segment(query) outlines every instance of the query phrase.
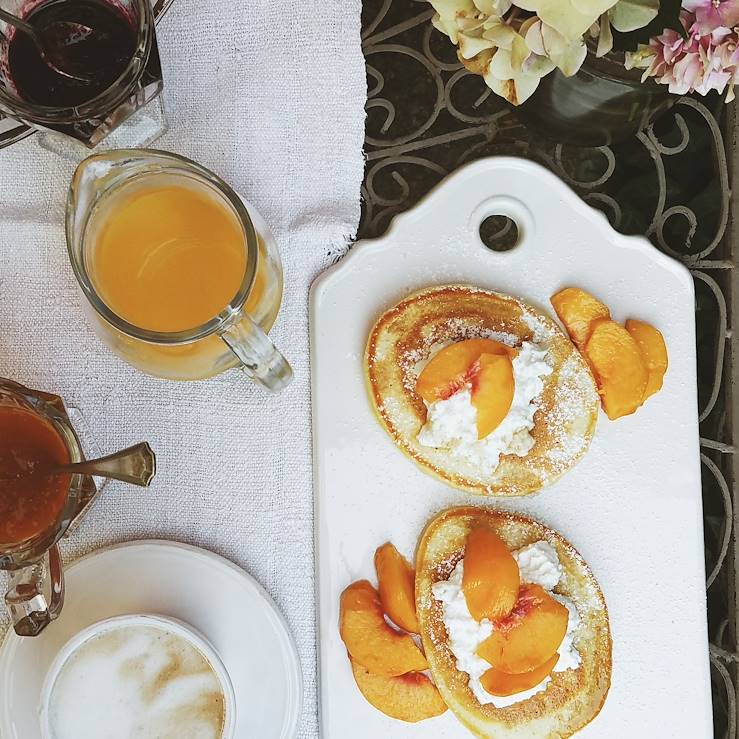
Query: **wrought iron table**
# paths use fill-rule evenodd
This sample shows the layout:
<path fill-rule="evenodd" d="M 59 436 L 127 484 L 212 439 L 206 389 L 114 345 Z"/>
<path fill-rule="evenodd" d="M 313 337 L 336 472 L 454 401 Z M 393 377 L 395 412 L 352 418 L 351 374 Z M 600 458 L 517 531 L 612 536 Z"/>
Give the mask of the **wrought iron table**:
<path fill-rule="evenodd" d="M 410 208 L 444 176 L 468 161 L 494 154 L 515 154 L 536 160 L 555 171 L 591 205 L 604 211 L 614 228 L 625 233 L 646 235 L 662 250 L 686 263 L 695 278 L 704 512 L 709 629 L 716 737 L 737 738 L 736 567 L 734 488 L 739 462 L 734 434 L 737 406 L 732 397 L 739 370 L 735 361 L 733 328 L 739 285 L 734 247 L 736 240 L 732 179 L 736 157 L 735 110 L 717 100 L 684 98 L 649 129 L 623 144 L 581 150 L 540 139 L 519 123 L 511 109 L 461 66 L 449 41 L 430 26 L 432 11 L 424 0 L 364 0 L 363 43 L 368 79 L 366 158 L 360 239 L 382 234 L 395 214 Z M 491 220 L 487 236 L 491 248 L 505 247 L 510 222 Z"/>

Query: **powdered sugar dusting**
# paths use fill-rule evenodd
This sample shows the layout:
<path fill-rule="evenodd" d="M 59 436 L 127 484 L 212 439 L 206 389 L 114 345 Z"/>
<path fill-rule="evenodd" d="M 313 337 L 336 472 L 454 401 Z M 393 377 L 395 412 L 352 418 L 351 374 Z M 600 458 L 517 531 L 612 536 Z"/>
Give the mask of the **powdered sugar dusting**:
<path fill-rule="evenodd" d="M 547 418 L 548 425 L 551 436 L 556 442 L 545 452 L 554 472 L 563 472 L 571 466 L 572 460 L 582 453 L 589 442 L 590 426 L 586 423 L 578 424 L 577 420 L 583 411 L 582 400 L 593 393 L 592 382 L 577 355 L 572 354 L 564 362 L 559 373 L 559 380 L 556 392 L 556 401 Z"/>
<path fill-rule="evenodd" d="M 521 318 L 527 326 L 532 332 L 534 342 L 543 343 L 551 339 L 554 332 L 550 325 L 543 322 L 539 316 L 531 312 L 525 304 L 519 303 L 521 310 Z"/>

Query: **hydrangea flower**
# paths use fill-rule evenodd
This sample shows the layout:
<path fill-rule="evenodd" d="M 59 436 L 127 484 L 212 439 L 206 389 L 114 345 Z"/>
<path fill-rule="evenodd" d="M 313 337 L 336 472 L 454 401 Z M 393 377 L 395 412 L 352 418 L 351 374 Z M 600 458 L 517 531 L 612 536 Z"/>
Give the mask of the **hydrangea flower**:
<path fill-rule="evenodd" d="M 586 46 L 581 32 L 573 32 L 566 22 L 566 12 L 551 13 L 564 33 L 524 8 L 521 0 L 429 0 L 436 11 L 432 22 L 435 27 L 447 35 L 459 47 L 458 56 L 468 69 L 482 75 L 493 91 L 515 105 L 522 103 L 532 95 L 543 76 L 558 68 L 568 76 L 576 73 L 586 56 Z M 557 4 L 576 2 L 583 6 L 596 1 L 598 9 L 604 3 L 615 4 L 616 0 L 557 0 L 549 5 L 540 1 L 546 13 Z M 580 24 L 583 14 L 571 5 L 569 12 L 576 15 Z M 592 8 L 593 18 L 588 17 L 588 26 L 597 18 L 597 10 Z"/>
<path fill-rule="evenodd" d="M 475 17 L 478 11 L 472 0 L 429 0 L 436 13 L 432 20 L 432 24 L 438 30 L 447 35 L 454 44 L 458 44 L 458 32 L 459 28 L 458 21 L 471 17 Z"/>
<path fill-rule="evenodd" d="M 515 5 L 522 9 L 534 12 L 541 21 L 555 30 L 565 38 L 571 40 L 581 38 L 598 19 L 604 13 L 615 5 L 618 0 L 515 0 Z"/>
<path fill-rule="evenodd" d="M 587 54 L 587 48 L 583 38 L 579 37 L 571 40 L 559 33 L 556 29 L 536 17 L 526 31 L 525 38 L 527 44 L 533 53 L 541 57 L 547 58 L 567 76 L 572 76 L 579 70 Z"/>
<path fill-rule="evenodd" d="M 681 4 L 683 9 L 693 13 L 702 33 L 710 33 L 721 27 L 732 28 L 739 23 L 739 0 L 684 0 Z"/>
<path fill-rule="evenodd" d="M 704 95 L 713 90 L 719 93 L 727 92 L 727 102 L 734 99 L 733 87 L 739 76 L 739 34 L 736 28 L 714 24 L 721 23 L 720 18 L 730 18 L 734 10 L 728 8 L 723 10 L 723 15 L 707 11 L 699 18 L 697 12 L 684 10 L 680 17 L 687 34 L 686 38 L 672 30 L 666 30 L 659 36 L 651 39 L 648 45 L 641 45 L 636 52 L 627 54 L 625 67 L 644 69 L 642 80 L 652 77 L 661 84 L 667 85 L 670 92 L 681 95 L 694 91 Z M 718 13 L 723 5 L 734 4 L 731 0 L 722 3 L 716 2 L 710 3 Z M 693 0 L 685 0 L 684 5 L 698 6 Z"/>
<path fill-rule="evenodd" d="M 625 34 L 645 27 L 658 15 L 661 0 L 429 0 L 436 12 L 432 23 L 457 45 L 459 59 L 471 71 L 482 76 L 493 91 L 515 105 L 522 103 L 534 93 L 542 77 L 557 69 L 567 76 L 575 75 L 587 56 L 586 33 L 598 38 L 597 55 L 609 53 L 613 45 L 612 28 Z M 652 77 L 678 95 L 694 91 L 704 94 L 711 90 L 722 92 L 729 88 L 729 99 L 733 99 L 733 86 L 739 76 L 739 0 L 682 0 L 681 20 L 686 30 L 686 38 L 673 30 L 666 30 L 626 56 L 626 67 L 644 69 L 644 79 Z"/>

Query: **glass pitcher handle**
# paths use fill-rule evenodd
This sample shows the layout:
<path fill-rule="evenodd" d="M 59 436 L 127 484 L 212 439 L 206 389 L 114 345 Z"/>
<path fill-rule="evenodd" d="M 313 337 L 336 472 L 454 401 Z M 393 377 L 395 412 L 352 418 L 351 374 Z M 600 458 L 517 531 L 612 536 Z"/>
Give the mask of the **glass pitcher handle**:
<path fill-rule="evenodd" d="M 240 321 L 231 326 L 221 333 L 221 337 L 241 363 L 241 367 L 246 375 L 270 391 L 276 393 L 281 391 L 291 382 L 293 375 L 291 367 L 260 327 L 248 315 L 243 314 Z"/>
<path fill-rule="evenodd" d="M 61 558 L 58 548 L 55 544 L 45 555 L 42 560 L 11 574 L 9 589 L 5 596 L 5 602 L 11 617 L 15 633 L 21 636 L 37 636 L 60 614 L 64 601 L 64 583 Z"/>

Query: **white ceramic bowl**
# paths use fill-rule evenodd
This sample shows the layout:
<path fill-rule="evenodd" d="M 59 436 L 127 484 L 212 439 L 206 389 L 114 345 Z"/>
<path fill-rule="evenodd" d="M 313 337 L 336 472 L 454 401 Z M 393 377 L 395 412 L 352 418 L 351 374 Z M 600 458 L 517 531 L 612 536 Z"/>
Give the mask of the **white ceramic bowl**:
<path fill-rule="evenodd" d="M 220 657 L 208 640 L 199 632 L 187 624 L 177 619 L 158 615 L 133 614 L 114 617 L 97 622 L 82 630 L 68 641 L 60 650 L 48 671 L 42 688 L 39 707 L 41 736 L 45 739 L 53 739 L 50 723 L 49 710 L 51 694 L 57 678 L 68 659 L 88 640 L 99 635 L 119 628 L 135 626 L 143 626 L 156 628 L 183 638 L 203 654 L 215 672 L 223 689 L 225 718 L 222 739 L 233 739 L 236 723 L 236 702 L 232 682 Z"/>

